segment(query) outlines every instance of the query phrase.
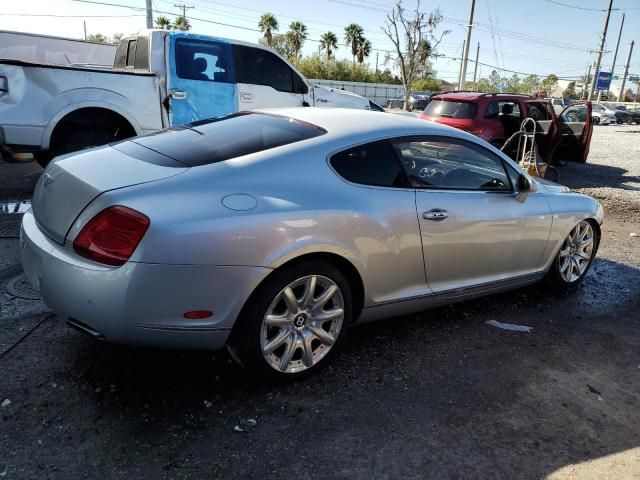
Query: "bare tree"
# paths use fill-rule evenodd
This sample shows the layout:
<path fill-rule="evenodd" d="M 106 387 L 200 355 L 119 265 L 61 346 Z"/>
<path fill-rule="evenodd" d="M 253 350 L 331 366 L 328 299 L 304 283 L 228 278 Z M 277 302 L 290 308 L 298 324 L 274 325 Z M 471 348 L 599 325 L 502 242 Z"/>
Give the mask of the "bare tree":
<path fill-rule="evenodd" d="M 437 9 L 430 13 L 421 12 L 420 0 L 418 0 L 414 10 L 408 11 L 403 7 L 402 0 L 398 0 L 391 13 L 387 14 L 386 26 L 381 29 L 394 45 L 395 53 L 395 62 L 400 71 L 402 83 L 405 87 L 404 110 L 409 109 L 412 84 L 428 66 L 429 58 L 434 55 L 437 47 L 443 38 L 450 31 L 444 30 L 438 39 L 435 35 L 435 30 L 443 18 L 441 12 Z"/>

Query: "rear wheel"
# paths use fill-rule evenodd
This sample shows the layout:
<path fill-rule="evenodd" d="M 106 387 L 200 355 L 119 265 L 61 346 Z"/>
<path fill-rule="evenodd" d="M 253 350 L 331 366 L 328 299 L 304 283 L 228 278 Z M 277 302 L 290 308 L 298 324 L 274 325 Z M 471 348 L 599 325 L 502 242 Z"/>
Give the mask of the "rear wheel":
<path fill-rule="evenodd" d="M 589 220 L 582 220 L 571 231 L 565 240 L 552 265 L 548 275 L 549 280 L 556 285 L 565 288 L 569 288 L 578 284 L 582 281 L 589 269 L 596 254 L 599 242 L 599 235 L 598 231 Z"/>
<path fill-rule="evenodd" d="M 294 381 L 307 377 L 324 367 L 332 360 L 344 338 L 352 316 L 352 297 L 349 285 L 344 275 L 333 265 L 318 261 L 309 261 L 294 265 L 276 273 L 253 295 L 234 330 L 232 342 L 241 362 L 261 377 L 279 381 Z"/>

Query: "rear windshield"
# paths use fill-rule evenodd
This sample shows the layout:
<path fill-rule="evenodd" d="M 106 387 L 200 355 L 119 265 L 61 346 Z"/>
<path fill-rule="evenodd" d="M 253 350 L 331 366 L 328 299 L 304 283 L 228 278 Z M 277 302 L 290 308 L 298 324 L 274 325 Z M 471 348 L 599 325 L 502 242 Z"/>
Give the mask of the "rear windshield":
<path fill-rule="evenodd" d="M 226 116 L 201 121 L 169 129 L 146 136 L 135 138 L 130 141 L 180 162 L 181 166 L 199 166 L 219 162 L 316 137 L 325 134 L 325 130 L 311 124 L 276 115 L 245 112 L 240 112 Z M 147 160 L 134 154 L 139 160 Z"/>
<path fill-rule="evenodd" d="M 424 111 L 424 114 L 431 116 L 464 119 L 470 119 L 475 117 L 475 104 L 468 102 L 463 102 L 451 100 L 447 100 L 433 99 L 427 106 Z"/>

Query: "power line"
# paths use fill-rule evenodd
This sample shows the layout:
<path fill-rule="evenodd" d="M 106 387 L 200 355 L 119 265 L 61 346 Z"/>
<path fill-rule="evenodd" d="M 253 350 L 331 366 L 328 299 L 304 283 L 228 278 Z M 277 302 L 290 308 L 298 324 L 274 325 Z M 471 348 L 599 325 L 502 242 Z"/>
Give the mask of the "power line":
<path fill-rule="evenodd" d="M 587 11 L 595 11 L 602 12 L 607 10 L 605 9 L 598 9 L 594 8 L 582 7 L 566 4 L 553 0 L 543 0 L 549 3 L 575 9 Z"/>
<path fill-rule="evenodd" d="M 141 14 L 135 15 L 136 14 L 128 15 L 69 15 L 47 14 L 37 14 L 15 13 L 0 13 L 0 16 L 7 16 L 30 17 L 42 17 L 65 18 L 118 18 L 137 17 L 146 16 Z"/>

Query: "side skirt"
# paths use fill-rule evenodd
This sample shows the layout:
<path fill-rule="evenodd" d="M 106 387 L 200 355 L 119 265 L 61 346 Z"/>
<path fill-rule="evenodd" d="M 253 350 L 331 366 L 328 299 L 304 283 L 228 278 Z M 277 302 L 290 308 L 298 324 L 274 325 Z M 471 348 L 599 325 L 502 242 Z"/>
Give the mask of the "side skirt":
<path fill-rule="evenodd" d="M 534 274 L 496 282 L 440 292 L 423 296 L 406 299 L 365 307 L 355 324 L 359 324 L 407 314 L 414 313 L 444 305 L 456 303 L 491 294 L 502 292 L 538 282 L 543 278 L 545 272 Z"/>

